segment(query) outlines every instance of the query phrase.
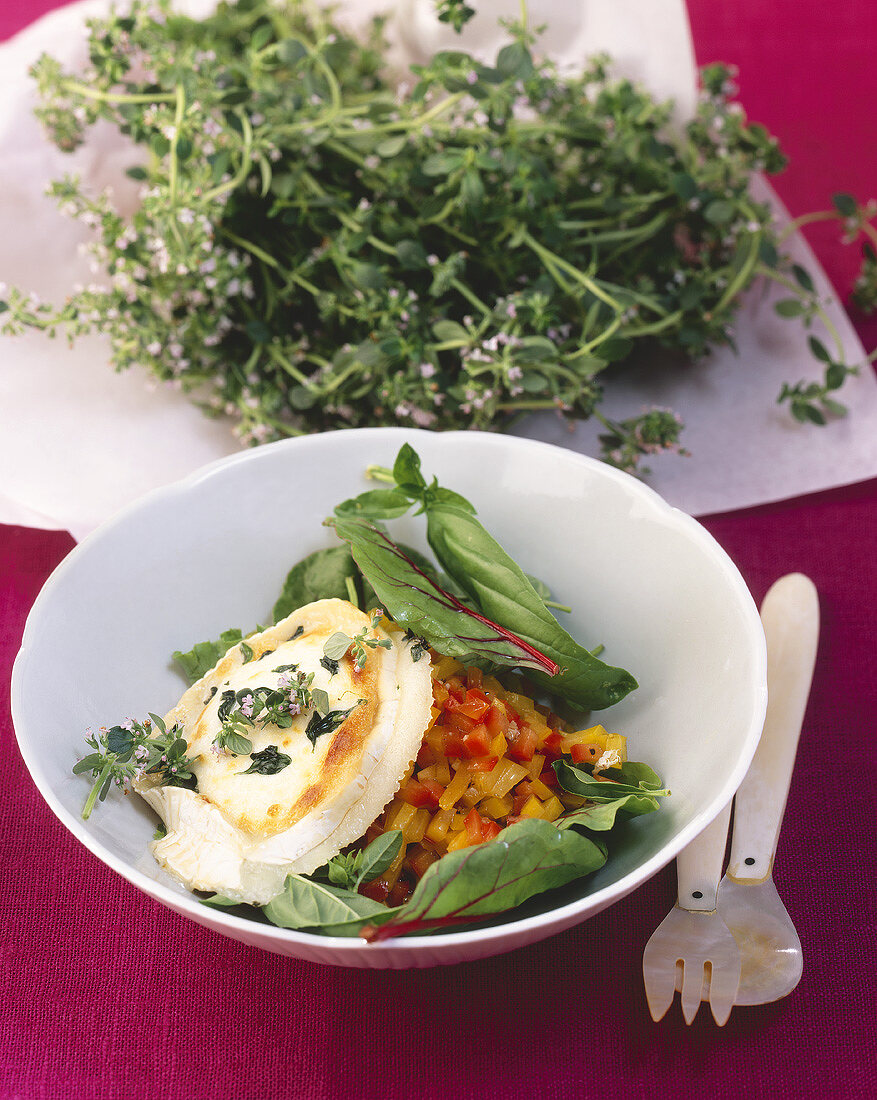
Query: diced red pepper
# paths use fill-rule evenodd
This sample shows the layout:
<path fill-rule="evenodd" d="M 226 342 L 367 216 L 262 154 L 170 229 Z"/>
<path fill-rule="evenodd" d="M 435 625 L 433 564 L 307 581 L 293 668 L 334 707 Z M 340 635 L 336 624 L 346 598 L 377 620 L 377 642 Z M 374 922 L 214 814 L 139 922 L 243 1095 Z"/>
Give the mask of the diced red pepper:
<path fill-rule="evenodd" d="M 491 738 L 493 739 L 500 735 L 506 736 L 509 729 L 509 720 L 503 704 L 498 700 L 494 700 L 491 704 L 490 708 L 484 720 Z"/>
<path fill-rule="evenodd" d="M 427 741 L 423 741 L 418 751 L 416 759 L 419 767 L 427 767 L 435 763 L 438 759 L 432 746 Z"/>
<path fill-rule="evenodd" d="M 411 777 L 400 791 L 398 797 L 403 801 L 415 807 L 420 807 L 424 806 L 434 809 L 438 807 L 440 795 L 445 791 L 441 785 L 430 779 L 420 780 Z"/>
<path fill-rule="evenodd" d="M 556 758 L 563 754 L 563 746 L 562 735 L 554 731 L 546 737 L 543 743 L 542 748 L 546 753 L 551 755 Z"/>
<path fill-rule="evenodd" d="M 476 726 L 468 733 L 463 736 L 463 744 L 465 753 L 468 757 L 473 758 L 488 755 L 490 748 L 490 737 L 486 726 L 482 724 Z"/>
<path fill-rule="evenodd" d="M 471 760 L 467 767 L 470 772 L 490 772 L 495 768 L 498 762 L 498 756 L 491 756 L 489 757 L 481 757 Z"/>
<path fill-rule="evenodd" d="M 403 905 L 408 899 L 412 892 L 412 886 L 405 878 L 400 877 L 389 892 L 386 901 L 389 906 L 393 907 Z"/>
<path fill-rule="evenodd" d="M 459 710 L 445 710 L 442 724 L 463 734 L 470 732 L 478 723 L 475 720 Z"/>
<path fill-rule="evenodd" d="M 461 758 L 467 755 L 463 740 L 464 735 L 456 730 L 448 728 L 443 731 L 442 742 L 443 751 L 446 757 L 455 758 Z"/>
<path fill-rule="evenodd" d="M 483 838 L 483 832 L 484 820 L 476 809 L 473 807 L 466 816 L 464 823 L 470 842 L 480 843 Z"/>
<path fill-rule="evenodd" d="M 390 891 L 386 882 L 379 878 L 360 886 L 358 892 L 374 901 L 383 903 L 387 901 L 388 895 Z"/>
<path fill-rule="evenodd" d="M 493 840 L 501 831 L 500 825 L 495 821 L 485 821 L 482 830 L 482 837 L 483 841 Z"/>
<path fill-rule="evenodd" d="M 557 776 L 553 768 L 549 766 L 543 769 L 539 777 L 542 783 L 548 787 L 554 789 L 559 787 Z"/>
<path fill-rule="evenodd" d="M 527 781 L 518 784 L 513 793 L 513 800 L 512 813 L 507 820 L 511 823 L 512 817 L 518 817 L 523 807 L 532 793 L 532 789 Z"/>
<path fill-rule="evenodd" d="M 506 736 L 508 747 L 508 755 L 513 759 L 520 762 L 528 762 L 532 760 L 538 744 L 538 739 L 534 730 L 530 727 L 525 725 L 522 727 L 512 721 L 509 726 Z"/>
<path fill-rule="evenodd" d="M 470 688 L 466 693 L 465 699 L 461 702 L 449 699 L 446 707 L 447 713 L 459 713 L 477 722 L 481 720 L 491 707 L 491 700 L 479 690 Z"/>
<path fill-rule="evenodd" d="M 406 855 L 406 863 L 412 872 L 418 879 L 422 877 L 431 864 L 438 858 L 436 853 L 417 845 L 412 855 Z"/>
<path fill-rule="evenodd" d="M 586 744 L 576 743 L 571 746 L 570 754 L 573 762 L 578 763 L 586 762 L 591 763 L 595 762 L 598 758 L 600 754 L 598 747 L 592 744 Z"/>

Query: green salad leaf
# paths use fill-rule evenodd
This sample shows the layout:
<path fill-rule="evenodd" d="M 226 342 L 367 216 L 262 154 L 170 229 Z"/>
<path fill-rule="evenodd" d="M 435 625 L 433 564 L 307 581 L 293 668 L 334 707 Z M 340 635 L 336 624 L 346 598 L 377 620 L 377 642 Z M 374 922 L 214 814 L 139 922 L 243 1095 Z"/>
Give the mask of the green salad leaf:
<path fill-rule="evenodd" d="M 381 603 L 393 620 L 426 640 L 440 653 L 492 665 L 532 669 L 544 668 L 550 673 L 557 671 L 554 663 L 511 631 L 491 621 L 465 605 L 425 572 L 377 525 L 363 519 L 338 516 L 331 523 L 339 536 L 349 542 L 355 560 L 372 585 Z"/>
<path fill-rule="evenodd" d="M 373 942 L 411 933 L 420 933 L 467 923 L 514 908 L 534 895 L 560 886 L 594 871 L 605 863 L 606 849 L 594 840 L 572 830 L 560 830 L 553 824 L 540 819 L 525 819 L 506 828 L 495 840 L 448 854 L 429 867 L 408 902 L 392 914 L 386 922 L 363 930 L 364 937 Z"/>
<path fill-rule="evenodd" d="M 348 548 L 344 544 L 315 551 L 293 566 L 286 578 L 280 595 L 274 605 L 273 612 L 274 621 L 278 622 L 299 608 L 317 600 L 331 598 L 351 600 L 350 583 L 354 584 L 358 604 L 362 607 L 363 591 L 363 579 Z"/>
<path fill-rule="evenodd" d="M 628 761 L 619 766 L 602 769 L 600 773 L 614 781 L 610 783 L 595 779 L 593 775 L 593 765 L 587 764 L 574 765 L 563 758 L 552 765 L 561 785 L 567 792 L 586 798 L 593 803 L 609 803 L 627 795 L 655 800 L 670 794 L 669 790 L 664 789 L 661 779 L 648 765 L 638 762 Z"/>
<path fill-rule="evenodd" d="M 614 705 L 638 686 L 628 671 L 607 664 L 576 641 L 557 621 L 545 603 L 545 594 L 477 520 L 474 507 L 460 494 L 425 479 L 417 452 L 407 443 L 400 448 L 391 472 L 373 468 L 372 473 L 395 482 L 394 490 L 374 490 L 342 503 L 335 511 L 335 531 L 350 543 L 354 559 L 375 589 L 391 617 L 416 631 L 440 652 L 466 659 L 493 660 L 497 664 L 520 663 L 534 682 L 581 709 L 598 710 Z M 468 602 L 467 606 L 444 590 L 440 594 L 413 577 L 378 520 L 398 517 L 402 494 L 427 517 L 427 539 L 442 569 Z M 470 643 L 471 626 L 459 612 L 472 614 L 471 604 L 483 618 L 515 636 L 515 645 L 491 656 Z"/>
<path fill-rule="evenodd" d="M 352 890 L 316 881 L 298 874 L 289 874 L 283 890 L 262 908 L 262 912 L 269 921 L 277 926 L 329 936 L 357 936 L 364 925 L 391 918 L 394 911 L 383 904 L 372 900 Z"/>
<path fill-rule="evenodd" d="M 173 659 L 179 663 L 187 680 L 190 684 L 194 683 L 217 664 L 233 645 L 241 642 L 244 636 L 240 629 L 231 628 L 223 631 L 218 640 L 195 643 L 191 650 L 184 652 L 178 650 L 173 653 Z"/>

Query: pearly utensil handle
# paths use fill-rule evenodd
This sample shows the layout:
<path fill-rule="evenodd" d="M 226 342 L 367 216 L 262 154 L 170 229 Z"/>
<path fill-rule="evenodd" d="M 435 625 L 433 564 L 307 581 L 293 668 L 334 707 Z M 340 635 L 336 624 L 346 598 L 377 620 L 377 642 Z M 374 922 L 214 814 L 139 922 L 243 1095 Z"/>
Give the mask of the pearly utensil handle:
<path fill-rule="evenodd" d="M 761 882 L 771 873 L 814 668 L 819 628 L 819 609 L 817 591 L 811 580 L 802 574 L 794 573 L 780 578 L 769 590 L 762 605 L 761 617 L 767 643 L 767 671 L 768 703 L 762 736 L 749 770 L 737 793 L 734 805 L 734 823 L 728 876 L 738 881 Z"/>
<path fill-rule="evenodd" d="M 731 802 L 719 814 L 676 858 L 678 904 L 680 908 L 696 912 L 709 912 L 716 909 L 718 885 L 722 873 L 730 816 Z"/>

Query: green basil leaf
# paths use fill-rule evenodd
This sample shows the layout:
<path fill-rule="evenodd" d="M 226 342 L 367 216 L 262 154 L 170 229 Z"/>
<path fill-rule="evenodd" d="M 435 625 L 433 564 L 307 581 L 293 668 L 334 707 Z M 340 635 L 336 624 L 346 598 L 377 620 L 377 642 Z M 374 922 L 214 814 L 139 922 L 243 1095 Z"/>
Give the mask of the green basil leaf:
<path fill-rule="evenodd" d="M 406 443 L 402 445 L 395 460 L 392 473 L 393 477 L 400 489 L 409 496 L 418 497 L 422 491 L 426 489 L 426 481 L 421 470 L 421 461 L 418 454 L 411 445 Z"/>
<path fill-rule="evenodd" d="M 385 519 L 396 518 L 405 514 L 411 508 L 411 501 L 406 493 L 398 489 L 379 489 L 366 492 L 339 505 L 335 510 L 337 514 L 362 516 L 372 519 Z"/>
<path fill-rule="evenodd" d="M 392 830 L 381 834 L 358 855 L 357 864 L 358 883 L 369 882 L 383 874 L 391 865 L 398 855 L 403 843 L 403 834 L 401 830 Z"/>
<path fill-rule="evenodd" d="M 270 922 L 281 927 L 334 936 L 355 936 L 365 924 L 387 919 L 395 911 L 354 891 L 316 882 L 300 875 L 288 875 L 283 891 L 265 905 L 261 911 Z"/>
<path fill-rule="evenodd" d="M 571 829 L 560 830 L 554 824 L 538 819 L 526 819 L 504 829 L 495 840 L 448 854 L 430 866 L 418 884 L 411 898 L 384 924 L 369 932 L 368 938 L 373 941 L 450 926 L 461 925 L 482 917 L 512 909 L 534 895 L 555 888 L 592 872 L 605 863 L 606 850 L 591 839 Z"/>

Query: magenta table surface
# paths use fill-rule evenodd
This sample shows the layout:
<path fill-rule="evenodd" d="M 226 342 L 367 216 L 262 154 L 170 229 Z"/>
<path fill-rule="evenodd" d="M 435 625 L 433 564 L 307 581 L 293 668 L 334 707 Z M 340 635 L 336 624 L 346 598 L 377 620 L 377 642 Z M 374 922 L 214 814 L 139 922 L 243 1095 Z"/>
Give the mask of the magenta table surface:
<path fill-rule="evenodd" d="M 875 641 L 877 482 L 702 520 L 737 563 L 758 602 L 777 575 L 797 569 L 811 575 L 821 593 L 822 637 L 774 879 L 801 934 L 804 978 L 793 995 L 773 1005 L 735 1010 L 724 1029 L 715 1027 L 706 1009 L 686 1028 L 677 1003 L 658 1025 L 648 1015 L 639 974 L 643 945 L 675 899 L 675 872 L 669 867 L 633 895 L 572 931 L 518 952 L 451 969 L 399 972 L 340 971 L 259 952 L 208 932 L 169 912 L 110 872 L 67 834 L 37 794 L 15 747 L 6 686 L 27 613 L 46 577 L 73 545 L 67 534 L 0 527 L 0 745 L 0 879 L 3 933 L 0 945 L 0 1100 L 235 1098 L 406 1098 L 509 1100 L 666 1097 L 869 1098 L 877 1095 L 877 1016 L 875 1000 Z M 877 191 L 876 5 L 870 0 L 826 4 L 803 0 L 688 0 L 699 62 L 722 59 L 739 65 L 740 97 L 749 114 L 777 132 L 793 163 L 776 186 L 794 215 L 823 207 L 835 189 L 870 197 Z M 839 291 L 846 294 L 854 265 L 829 228 L 807 233 Z M 0 0 L 0 40 L 56 5 L 58 0 Z M 867 347 L 877 342 L 875 323 L 853 317 Z"/>

